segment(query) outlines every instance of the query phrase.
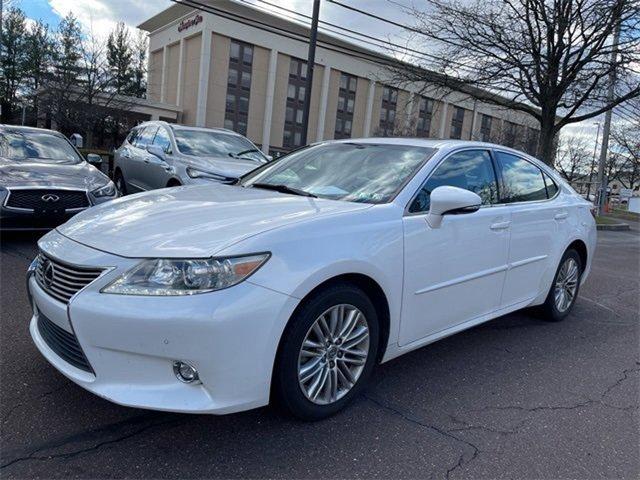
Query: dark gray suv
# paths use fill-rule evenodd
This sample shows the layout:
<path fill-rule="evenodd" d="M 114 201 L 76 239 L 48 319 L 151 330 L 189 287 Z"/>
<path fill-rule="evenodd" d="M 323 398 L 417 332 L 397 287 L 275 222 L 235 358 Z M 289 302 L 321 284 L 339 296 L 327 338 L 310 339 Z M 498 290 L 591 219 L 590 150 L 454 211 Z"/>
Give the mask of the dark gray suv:
<path fill-rule="evenodd" d="M 140 124 L 132 130 L 115 154 L 115 164 L 114 179 L 119 190 L 124 194 L 174 186 L 215 182 L 222 183 L 231 183 L 244 174 L 266 163 L 271 158 L 266 156 L 251 142 L 245 137 L 229 130 L 218 128 L 202 128 L 176 125 L 160 121 L 151 121 Z"/>
<path fill-rule="evenodd" d="M 75 214 L 91 206 L 117 197 L 118 193 L 113 182 L 93 165 L 86 161 L 66 137 L 56 131 L 26 127 L 0 125 L 0 230 L 26 230 L 54 228 Z M 88 160 L 96 165 L 102 161 L 98 155 L 88 155 Z"/>

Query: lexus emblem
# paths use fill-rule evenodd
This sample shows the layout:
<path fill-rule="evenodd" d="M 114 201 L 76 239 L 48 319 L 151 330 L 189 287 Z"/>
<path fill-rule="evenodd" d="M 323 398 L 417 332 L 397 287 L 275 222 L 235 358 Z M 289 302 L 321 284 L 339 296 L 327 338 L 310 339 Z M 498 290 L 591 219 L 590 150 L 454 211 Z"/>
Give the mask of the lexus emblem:
<path fill-rule="evenodd" d="M 54 194 L 44 194 L 46 195 L 42 195 L 41 200 L 48 203 L 51 203 L 59 201 L 59 196 L 58 196 Z"/>
<path fill-rule="evenodd" d="M 51 289 L 54 279 L 54 267 L 51 261 L 45 260 L 43 264 L 43 281 L 46 287 Z"/>

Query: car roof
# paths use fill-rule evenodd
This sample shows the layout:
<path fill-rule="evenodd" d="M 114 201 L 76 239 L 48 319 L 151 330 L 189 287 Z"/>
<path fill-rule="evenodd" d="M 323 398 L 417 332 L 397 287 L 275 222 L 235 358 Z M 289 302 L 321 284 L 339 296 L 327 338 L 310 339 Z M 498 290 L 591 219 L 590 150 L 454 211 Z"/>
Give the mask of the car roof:
<path fill-rule="evenodd" d="M 31 127 L 27 126 L 15 125 L 0 124 L 0 131 L 19 131 L 27 133 L 27 132 L 36 133 L 46 133 L 63 136 L 60 132 L 54 130 L 41 128 Z"/>
<path fill-rule="evenodd" d="M 335 140 L 330 140 L 318 142 L 315 144 L 342 143 L 354 143 L 384 145 L 398 145 L 431 148 L 448 151 L 460 148 L 467 148 L 471 147 L 497 149 L 505 151 L 534 160 L 539 163 L 543 162 L 522 151 L 501 145 L 492 143 L 467 140 L 447 139 L 431 139 L 415 137 L 368 137 L 366 138 L 355 138 Z"/>
<path fill-rule="evenodd" d="M 146 125 L 161 125 L 174 130 L 190 130 L 222 133 L 231 135 L 242 136 L 238 133 L 228 129 L 217 127 L 207 128 L 209 127 L 200 127 L 185 125 L 176 124 L 158 120 L 153 120 L 140 123 L 140 124 L 133 128 L 148 126 Z"/>

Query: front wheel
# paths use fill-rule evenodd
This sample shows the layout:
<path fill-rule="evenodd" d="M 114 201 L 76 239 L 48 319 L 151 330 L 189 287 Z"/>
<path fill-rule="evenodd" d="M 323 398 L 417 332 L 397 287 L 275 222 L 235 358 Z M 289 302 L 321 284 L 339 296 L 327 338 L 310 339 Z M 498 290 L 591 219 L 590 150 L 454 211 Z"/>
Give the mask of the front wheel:
<path fill-rule="evenodd" d="M 116 188 L 121 194 L 123 196 L 127 194 L 127 192 L 126 183 L 122 174 L 119 170 L 115 176 L 115 181 L 114 181 Z"/>
<path fill-rule="evenodd" d="M 332 415 L 341 409 L 362 390 L 375 364 L 378 349 L 379 327 L 377 312 L 371 301 L 363 291 L 353 285 L 340 284 L 321 291 L 309 298 L 294 315 L 283 337 L 274 378 L 275 393 L 282 404 L 294 415 L 305 420 L 316 420 Z"/>
<path fill-rule="evenodd" d="M 578 294 L 583 266 L 579 255 L 574 249 L 570 249 L 565 252 L 562 258 L 559 265 L 552 285 L 544 304 L 541 307 L 546 319 L 553 321 L 561 321 L 569 314 L 576 300 Z"/>

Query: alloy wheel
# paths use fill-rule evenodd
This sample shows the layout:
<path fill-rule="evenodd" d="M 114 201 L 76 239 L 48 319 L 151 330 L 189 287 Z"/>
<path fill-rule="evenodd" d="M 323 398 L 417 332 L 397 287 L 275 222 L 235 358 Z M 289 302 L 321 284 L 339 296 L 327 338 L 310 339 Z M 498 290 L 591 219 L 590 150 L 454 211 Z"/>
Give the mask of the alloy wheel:
<path fill-rule="evenodd" d="M 363 371 L 369 354 L 369 328 L 366 317 L 358 308 L 347 304 L 339 304 L 330 308 L 317 318 L 308 331 L 301 346 L 298 358 L 298 378 L 299 384 L 306 398 L 315 404 L 324 405 L 333 403 L 341 399 L 353 388 Z"/>
<path fill-rule="evenodd" d="M 571 305 L 574 299 L 577 290 L 579 275 L 579 268 L 575 259 L 570 257 L 565 260 L 561 267 L 556 280 L 554 293 L 555 305 L 558 311 L 562 313 L 566 311 Z"/>

